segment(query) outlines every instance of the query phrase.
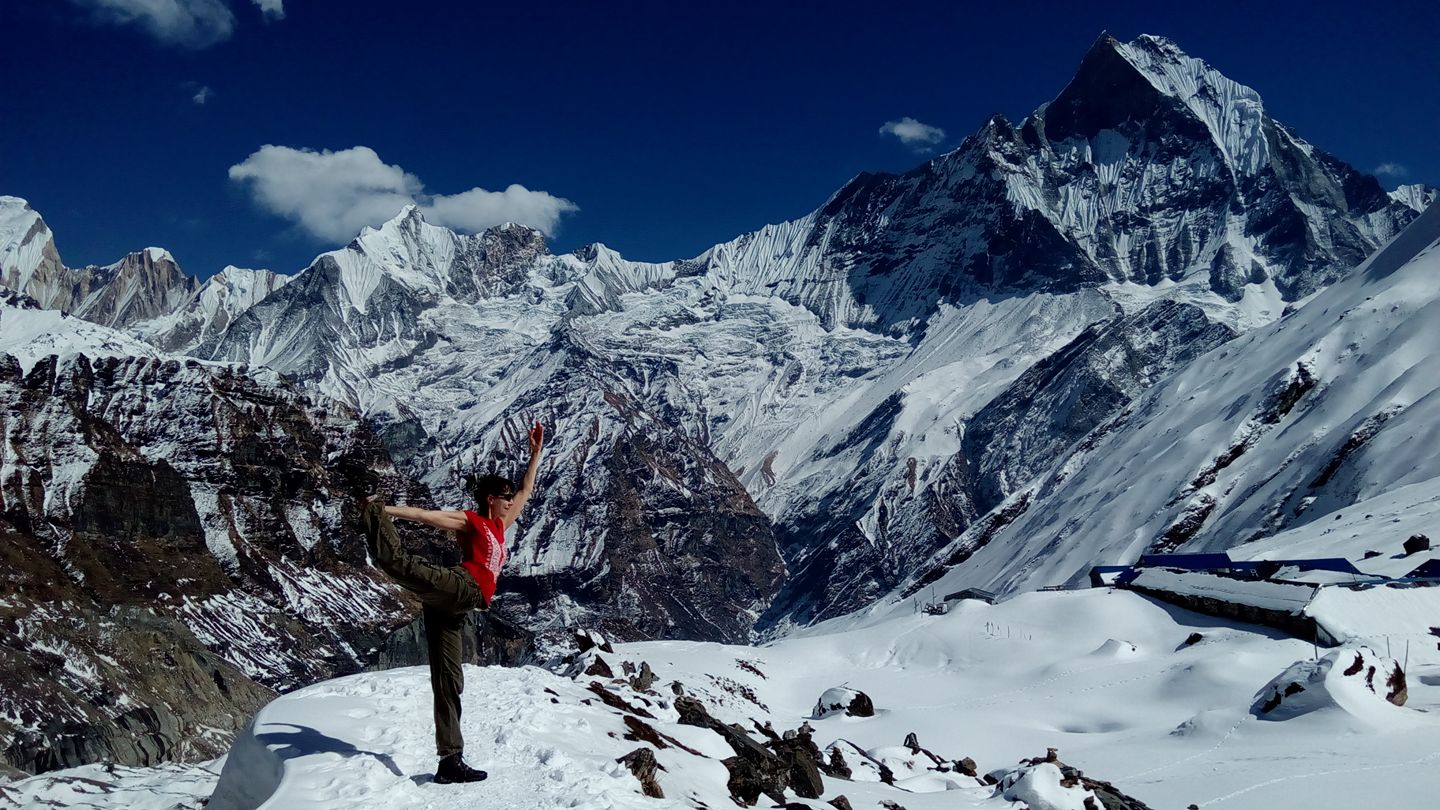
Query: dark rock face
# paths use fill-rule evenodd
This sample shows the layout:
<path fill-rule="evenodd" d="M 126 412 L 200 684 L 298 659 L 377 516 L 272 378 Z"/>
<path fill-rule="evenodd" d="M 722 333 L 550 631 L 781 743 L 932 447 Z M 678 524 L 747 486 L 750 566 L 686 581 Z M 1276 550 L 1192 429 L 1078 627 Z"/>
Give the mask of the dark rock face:
<path fill-rule="evenodd" d="M 561 603 L 583 607 L 589 625 L 614 638 L 696 638 L 735 642 L 747 640 L 753 606 L 767 604 L 785 575 L 770 524 L 728 468 L 705 446 L 631 396 L 623 367 L 598 379 L 589 359 L 573 355 L 554 375 L 513 407 L 516 412 L 549 412 L 551 420 L 592 426 L 576 443 L 554 451 L 527 510 L 535 525 L 520 528 L 539 541 L 523 547 L 511 558 L 497 601 L 521 621 L 551 635 L 569 634 L 558 621 Z M 520 432 L 519 424 L 504 423 L 497 434 L 477 439 L 481 455 L 506 461 L 515 456 L 505 439 Z"/>
<path fill-rule="evenodd" d="M 82 286 L 89 288 L 89 295 L 81 295 L 77 288 L 70 313 L 91 321 L 113 327 L 124 327 L 174 311 L 198 290 L 200 283 L 196 278 L 186 275 L 168 253 L 148 249 L 130 254 L 114 265 L 71 271 L 83 277 Z"/>
<path fill-rule="evenodd" d="M 409 602 L 366 565 L 363 542 L 351 525 L 350 499 L 373 483 L 367 471 L 390 466 L 375 437 L 357 429 L 354 413 L 319 405 L 276 378 L 258 381 L 233 370 L 173 360 L 48 358 L 24 374 L 13 357 L 0 357 L 0 424 L 12 453 L 0 482 L 0 528 L 8 597 L 0 626 L 0 665 L 6 684 L 0 746 L 11 764 L 27 771 L 68 767 L 103 758 L 129 765 L 217 755 L 228 742 L 223 735 L 201 734 L 203 728 L 234 730 L 277 690 L 360 669 L 365 657 L 405 615 Z M 523 644 L 492 632 L 495 647 L 523 657 Z M 421 495 L 408 481 L 389 472 L 388 487 Z"/>

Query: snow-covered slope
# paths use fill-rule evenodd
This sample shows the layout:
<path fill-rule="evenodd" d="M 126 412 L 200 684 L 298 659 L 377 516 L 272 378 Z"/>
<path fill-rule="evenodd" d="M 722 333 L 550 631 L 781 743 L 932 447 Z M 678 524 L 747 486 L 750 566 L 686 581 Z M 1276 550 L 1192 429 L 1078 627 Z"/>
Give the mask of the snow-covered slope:
<path fill-rule="evenodd" d="M 82 354 L 92 357 L 159 357 L 165 354 L 149 343 L 57 310 L 41 308 L 34 299 L 6 290 L 0 290 L 0 352 L 16 358 L 26 371 L 39 359 L 53 355 L 65 357 Z"/>
<path fill-rule="evenodd" d="M 766 750 L 766 727 L 777 735 L 809 725 L 819 752 L 839 751 L 851 776 L 821 774 L 817 799 L 787 788 L 786 806 L 825 810 L 842 794 L 855 809 L 897 805 L 916 810 L 1008 808 L 1021 798 L 1032 808 L 1078 808 L 1099 783 L 1062 784 L 1058 765 L 1016 765 L 1057 748 L 1059 761 L 1109 785 L 1108 808 L 1123 794 L 1154 808 L 1219 805 L 1229 807 L 1427 806 L 1440 738 L 1439 658 L 1432 652 L 1410 656 L 1405 706 L 1386 702 L 1384 682 L 1371 689 L 1354 660 L 1388 671 L 1397 664 L 1380 649 L 1355 645 L 1326 652 L 1314 663 L 1310 644 L 1156 605 L 1132 592 L 1030 593 L 996 606 L 963 600 L 944 615 L 912 614 L 910 603 L 834 622 L 759 648 L 688 642 L 618 644 L 615 654 L 590 652 L 570 668 L 467 668 L 463 718 L 468 760 L 491 773 L 481 785 L 436 786 L 426 672 L 414 667 L 323 682 L 282 697 L 263 709 L 226 758 L 178 773 L 70 771 L 0 786 L 20 802 L 82 796 L 96 808 L 158 807 L 161 794 L 181 807 L 244 808 L 609 808 L 733 806 L 726 760 L 738 754 L 720 733 L 687 721 L 695 712 L 676 696 L 675 687 Z M 821 694 L 842 685 L 872 698 L 875 715 L 815 714 Z M 643 798 L 639 781 L 619 759 L 636 750 L 648 750 L 659 767 L 653 777 L 664 797 Z M 655 672 L 651 686 L 625 679 L 642 661 Z M 580 674 L 599 657 L 618 677 Z M 1000 787 L 961 772 L 967 756 L 978 776 L 993 775 Z M 1262 707 L 1277 689 L 1287 701 L 1269 712 Z"/>
<path fill-rule="evenodd" d="M 1010 496 L 1024 510 L 988 536 L 989 543 L 939 585 L 987 584 L 1007 591 L 1081 580 L 1091 564 L 1132 561 L 1146 551 L 1211 551 L 1231 548 L 1234 556 L 1359 556 L 1369 548 L 1393 556 L 1411 534 L 1440 534 L 1432 503 L 1440 492 L 1440 460 L 1433 451 L 1440 433 L 1440 210 L 1433 207 L 1350 276 L 1287 317 L 1206 354 L 1126 408 L 1122 415 L 1095 430 L 1055 465 Z"/>

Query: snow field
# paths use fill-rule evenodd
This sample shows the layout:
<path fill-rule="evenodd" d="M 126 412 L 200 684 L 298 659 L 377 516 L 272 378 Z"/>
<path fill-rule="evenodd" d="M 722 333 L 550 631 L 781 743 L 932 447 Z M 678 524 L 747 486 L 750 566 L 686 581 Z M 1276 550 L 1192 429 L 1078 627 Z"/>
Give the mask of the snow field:
<path fill-rule="evenodd" d="M 1316 799 L 1350 792 L 1420 800 L 1422 791 L 1397 778 L 1388 788 L 1346 776 L 1369 771 L 1405 774 L 1403 751 L 1435 750 L 1440 728 L 1426 712 L 1398 708 L 1359 694 L 1278 723 L 1255 718 L 1248 707 L 1267 683 L 1310 654 L 1310 645 L 1256 628 L 1229 627 L 1122 592 L 1032 593 L 995 607 L 964 601 L 945 617 L 895 614 L 875 623 L 836 621 L 811 635 L 758 648 L 679 642 L 624 644 L 610 662 L 647 660 L 659 676 L 656 688 L 663 696 L 674 679 L 705 701 L 716 718 L 752 729 L 752 721 L 771 722 L 779 732 L 810 721 L 822 750 L 843 739 L 892 765 L 902 788 L 826 778 L 827 798 L 844 793 L 859 808 L 888 797 L 912 809 L 1006 805 L 990 788 L 962 788 L 959 776 L 896 767 L 910 752 L 899 745 L 908 732 L 945 760 L 974 757 L 983 773 L 1059 748 L 1061 759 L 1158 807 L 1236 799 L 1232 806 L 1271 807 L 1313 779 Z M 470 669 L 465 721 L 473 759 L 493 777 L 474 792 L 475 806 L 501 806 L 520 792 L 538 797 L 532 807 L 693 806 L 687 798 L 718 807 L 728 802 L 723 766 L 672 748 L 659 752 L 664 802 L 640 799 L 633 778 L 612 761 L 640 744 L 607 736 L 624 730 L 615 711 L 579 702 L 590 697 L 582 685 L 541 670 Z M 397 742 L 411 750 L 391 754 L 405 774 L 430 772 L 428 694 L 423 669 L 358 678 L 408 680 L 408 698 L 397 698 L 390 684 L 378 705 L 406 711 L 406 729 L 353 742 L 358 749 L 389 752 Z M 818 695 L 839 684 L 868 693 L 879 709 L 876 718 L 811 717 Z M 654 727 L 715 758 L 730 755 L 713 733 L 674 724 L 674 712 L 655 707 Z M 371 757 L 366 771 L 384 783 L 387 803 L 404 808 L 412 790 L 435 787 L 397 779 Z M 340 807 L 336 804 L 298 804 L 288 761 L 287 777 L 271 806 Z M 315 715 L 284 710 L 285 722 L 304 724 Z M 1017 781 L 1041 791 L 1042 773 Z M 1205 637 L 1195 646 L 1181 646 L 1192 631 Z M 334 737 L 351 740 L 344 721 Z M 614 689 L 634 702 L 626 686 Z"/>
<path fill-rule="evenodd" d="M 121 770 L 100 780 L 107 788 L 85 799 L 92 807 L 198 807 L 207 783 L 215 786 L 211 810 L 399 808 L 713 808 L 733 806 L 726 789 L 728 746 L 712 731 L 678 724 L 670 684 L 677 680 L 720 721 L 737 723 L 758 740 L 754 722 L 770 722 L 778 733 L 809 722 L 821 750 L 838 743 L 855 772 L 855 782 L 825 777 L 823 800 L 788 799 L 820 809 L 828 799 L 845 794 L 856 808 L 875 808 L 883 798 L 915 810 L 1012 807 L 1009 799 L 956 773 L 937 773 L 901 744 L 907 734 L 948 762 L 971 756 L 981 774 L 1008 770 L 1006 795 L 1027 798 L 1034 809 L 1079 806 L 1081 789 L 1061 788 L 1047 765 L 1016 771 L 1017 763 L 1057 747 L 1061 760 L 1155 807 L 1328 807 L 1375 801 L 1397 807 L 1429 806 L 1440 756 L 1440 672 L 1410 673 L 1407 706 L 1395 707 L 1343 672 L 1360 650 L 1340 647 L 1313 664 L 1311 645 L 1261 628 L 1231 625 L 1157 603 L 1129 591 L 1100 590 L 1029 593 L 993 606 L 965 600 L 941 616 L 925 615 L 904 602 L 831 622 L 759 648 L 692 642 L 628 643 L 603 656 L 618 675 L 625 663 L 648 662 L 658 676 L 651 693 L 640 694 L 621 681 L 580 675 L 573 679 L 536 666 L 516 669 L 467 667 L 462 724 L 470 763 L 492 774 L 483 784 L 433 785 L 435 763 L 428 671 L 419 667 L 361 674 L 313 685 L 281 697 L 260 712 L 224 761 L 170 770 L 166 782 L 149 770 Z M 670 745 L 656 753 L 664 799 L 647 799 L 618 757 L 648 744 L 628 739 L 623 715 L 588 690 L 598 680 L 624 700 L 657 716 L 644 722 L 698 754 Z M 813 716 L 816 700 L 828 689 L 842 686 L 869 694 L 878 710 L 874 717 Z M 1262 716 L 1250 708 L 1282 674 L 1309 684 L 1297 708 Z M 72 770 L 0 786 L 0 799 L 55 798 L 56 786 L 80 775 Z M 887 762 L 899 784 L 883 785 L 858 752 Z M 1372 648 L 1363 658 L 1383 668 L 1387 659 Z"/>

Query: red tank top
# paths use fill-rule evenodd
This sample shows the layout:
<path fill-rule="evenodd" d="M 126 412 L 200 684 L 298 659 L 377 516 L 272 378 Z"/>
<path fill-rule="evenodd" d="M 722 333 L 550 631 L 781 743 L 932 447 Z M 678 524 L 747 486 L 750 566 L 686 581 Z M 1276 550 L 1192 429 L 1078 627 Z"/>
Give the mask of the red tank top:
<path fill-rule="evenodd" d="M 463 565 L 476 581 L 487 604 L 491 601 L 495 592 L 500 571 L 508 555 L 505 544 L 503 522 L 480 516 L 477 512 L 466 510 L 465 514 L 468 522 L 466 527 L 457 532 L 457 539 L 461 547 Z"/>

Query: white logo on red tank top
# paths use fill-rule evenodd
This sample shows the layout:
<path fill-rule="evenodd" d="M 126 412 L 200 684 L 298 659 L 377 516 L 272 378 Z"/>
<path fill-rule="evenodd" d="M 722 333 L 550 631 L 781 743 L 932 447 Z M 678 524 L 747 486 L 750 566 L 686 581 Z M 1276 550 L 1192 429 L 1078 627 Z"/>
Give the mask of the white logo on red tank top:
<path fill-rule="evenodd" d="M 508 556 L 503 534 L 497 539 L 488 519 L 481 522 L 481 527 L 488 542 L 488 552 L 483 566 L 497 577 Z"/>

